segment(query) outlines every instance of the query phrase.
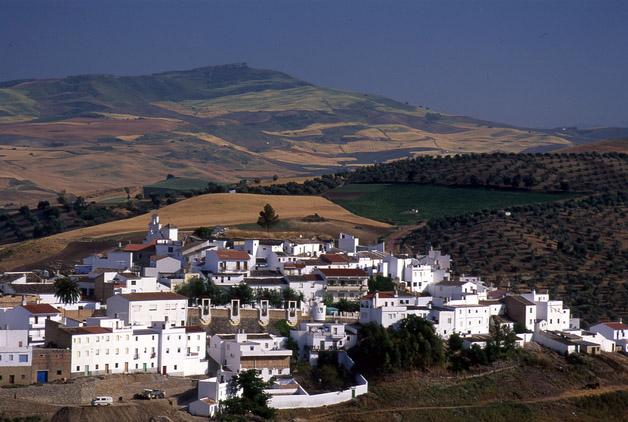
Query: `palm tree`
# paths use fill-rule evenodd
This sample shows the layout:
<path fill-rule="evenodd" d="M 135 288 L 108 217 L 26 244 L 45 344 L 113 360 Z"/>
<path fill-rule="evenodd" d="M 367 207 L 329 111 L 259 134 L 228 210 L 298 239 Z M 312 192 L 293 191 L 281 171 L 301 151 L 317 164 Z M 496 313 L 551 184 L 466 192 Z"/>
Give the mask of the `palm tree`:
<path fill-rule="evenodd" d="M 54 283 L 55 289 L 55 295 L 62 303 L 67 304 L 72 304 L 78 302 L 81 296 L 81 293 L 78 284 L 68 278 L 60 278 Z"/>

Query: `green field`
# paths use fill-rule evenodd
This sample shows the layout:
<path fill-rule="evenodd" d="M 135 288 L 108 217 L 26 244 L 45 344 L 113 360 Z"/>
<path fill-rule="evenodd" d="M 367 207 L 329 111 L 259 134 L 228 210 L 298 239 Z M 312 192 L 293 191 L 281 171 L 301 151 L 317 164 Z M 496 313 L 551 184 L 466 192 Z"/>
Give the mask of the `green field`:
<path fill-rule="evenodd" d="M 373 219 L 398 224 L 413 224 L 421 220 L 431 219 L 437 217 L 462 214 L 483 209 L 498 209 L 534 203 L 549 202 L 568 198 L 574 196 L 569 194 L 556 194 L 516 191 L 493 190 L 477 188 L 459 188 L 430 185 L 406 184 L 351 184 L 337 188 L 325 195 L 331 200 L 356 214 Z"/>

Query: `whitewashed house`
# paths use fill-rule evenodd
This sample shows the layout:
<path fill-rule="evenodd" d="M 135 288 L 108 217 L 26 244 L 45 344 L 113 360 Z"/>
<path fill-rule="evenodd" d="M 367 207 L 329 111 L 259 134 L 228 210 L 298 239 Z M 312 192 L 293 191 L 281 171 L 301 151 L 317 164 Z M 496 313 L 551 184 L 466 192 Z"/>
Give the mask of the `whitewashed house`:
<path fill-rule="evenodd" d="M 350 300 L 357 300 L 367 292 L 369 275 L 364 270 L 357 268 L 318 268 L 317 271 L 323 278 L 325 286 L 325 293 L 333 298 L 334 301 L 344 298 Z"/>
<path fill-rule="evenodd" d="M 0 329 L 0 367 L 7 367 L 28 366 L 32 366 L 32 345 L 29 344 L 29 331 L 24 329 Z"/>
<path fill-rule="evenodd" d="M 549 300 L 549 293 L 537 293 L 535 290 L 530 293 L 525 293 L 521 295 L 530 301 L 535 303 L 537 319 L 541 321 L 546 321 L 546 330 L 554 331 L 566 330 L 570 328 L 570 310 L 563 307 L 563 302 L 558 300 Z"/>
<path fill-rule="evenodd" d="M 393 326 L 410 315 L 426 318 L 431 314 L 431 297 L 423 297 L 405 294 L 398 294 L 394 292 L 374 292 L 363 296 L 360 301 L 360 310 L 359 323 L 366 324 L 373 322 L 385 327 Z"/>
<path fill-rule="evenodd" d="M 205 264 L 203 269 L 210 272 L 215 276 L 234 276 L 244 277 L 249 275 L 253 262 L 251 256 L 247 252 L 242 250 L 222 249 L 208 250 L 205 257 Z"/>
<path fill-rule="evenodd" d="M 623 323 L 621 320 L 617 322 L 606 322 L 597 324 L 590 327 L 590 331 L 597 333 L 599 333 L 607 339 L 615 342 L 618 350 L 628 353 L 628 324 Z"/>
<path fill-rule="evenodd" d="M 351 326 L 343 323 L 302 322 L 298 329 L 294 329 L 290 331 L 290 337 L 295 340 L 299 348 L 299 357 L 304 360 L 308 360 L 311 365 L 316 365 L 319 351 L 348 350 L 357 344 L 357 328 Z"/>
<path fill-rule="evenodd" d="M 11 330 L 27 330 L 28 334 L 28 343 L 32 345 L 43 345 L 45 342 L 45 328 L 46 320 L 49 320 L 58 322 L 62 320 L 62 314 L 58 309 L 49 304 L 26 304 L 11 308 L 2 310 L 0 314 L 0 327 Z"/>
<path fill-rule="evenodd" d="M 115 295 L 111 297 L 107 300 L 107 316 L 123 320 L 127 324 L 133 326 L 143 326 L 147 327 L 151 325 L 153 321 L 163 321 L 171 326 L 177 326 L 181 327 L 186 326 L 188 298 L 173 292 L 157 292 L 153 293 L 135 293 Z"/>
<path fill-rule="evenodd" d="M 236 334 L 215 334 L 210 338 L 209 356 L 221 366 L 223 370 L 229 373 L 238 373 L 243 370 L 256 369 L 262 378 L 267 382 L 272 376 L 290 375 L 290 358 L 292 354 L 291 350 L 284 348 L 286 338 L 263 333 L 238 333 Z"/>
<path fill-rule="evenodd" d="M 202 375 L 207 372 L 206 345 L 206 333 L 199 327 L 173 327 L 156 321 L 149 328 L 139 328 L 128 325 L 121 319 L 113 318 L 89 318 L 85 325 L 64 326 L 57 323 L 47 323 L 47 340 L 58 347 L 71 349 L 71 374 L 75 376 L 119 373 L 150 372 L 183 376 Z"/>

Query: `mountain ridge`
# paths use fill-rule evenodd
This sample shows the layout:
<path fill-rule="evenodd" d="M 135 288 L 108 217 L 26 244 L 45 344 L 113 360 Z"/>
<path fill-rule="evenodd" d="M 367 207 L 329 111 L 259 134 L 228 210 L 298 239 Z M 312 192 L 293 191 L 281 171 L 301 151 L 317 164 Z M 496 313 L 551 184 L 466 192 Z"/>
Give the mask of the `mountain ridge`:
<path fill-rule="evenodd" d="M 6 163 L 0 171 L 0 204 L 32 201 L 50 196 L 50 191 L 66 191 L 79 194 L 131 185 L 140 185 L 160 180 L 167 174 L 232 183 L 244 178 L 305 176 L 350 169 L 362 165 L 419 155 L 491 152 L 516 152 L 564 148 L 579 144 L 578 132 L 572 131 L 565 135 L 551 131 L 527 129 L 461 116 L 455 116 L 405 104 L 382 96 L 324 88 L 274 70 L 258 69 L 241 63 L 153 73 L 149 75 L 121 76 L 105 74 L 77 75 L 60 78 L 7 81 L 0 83 L 0 158 Z"/>

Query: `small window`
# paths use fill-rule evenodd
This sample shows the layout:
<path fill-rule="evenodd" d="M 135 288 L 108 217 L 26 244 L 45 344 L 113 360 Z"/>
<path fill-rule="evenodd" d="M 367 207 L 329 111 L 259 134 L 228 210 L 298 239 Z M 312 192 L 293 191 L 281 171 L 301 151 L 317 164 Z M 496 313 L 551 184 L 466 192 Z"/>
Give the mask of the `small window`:
<path fill-rule="evenodd" d="M 62 375 L 62 370 L 57 370 L 56 373 L 58 375 Z"/>

